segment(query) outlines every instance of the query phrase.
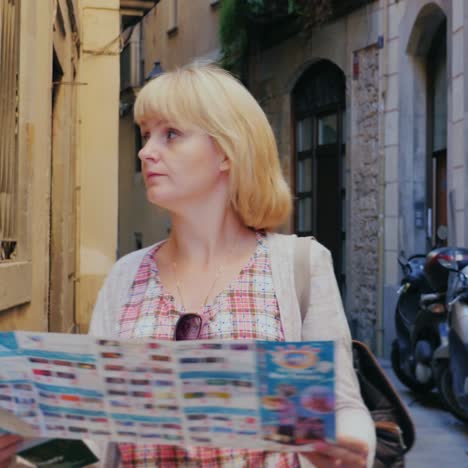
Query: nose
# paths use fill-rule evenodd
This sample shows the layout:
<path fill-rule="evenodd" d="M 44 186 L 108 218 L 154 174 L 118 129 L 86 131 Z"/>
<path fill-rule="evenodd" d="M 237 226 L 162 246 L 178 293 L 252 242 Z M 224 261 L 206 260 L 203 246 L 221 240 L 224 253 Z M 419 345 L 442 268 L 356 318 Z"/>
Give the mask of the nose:
<path fill-rule="evenodd" d="M 152 141 L 154 139 L 150 138 L 143 146 L 139 151 L 138 154 L 139 159 L 143 162 L 148 161 L 156 162 L 160 159 L 158 145 Z"/>

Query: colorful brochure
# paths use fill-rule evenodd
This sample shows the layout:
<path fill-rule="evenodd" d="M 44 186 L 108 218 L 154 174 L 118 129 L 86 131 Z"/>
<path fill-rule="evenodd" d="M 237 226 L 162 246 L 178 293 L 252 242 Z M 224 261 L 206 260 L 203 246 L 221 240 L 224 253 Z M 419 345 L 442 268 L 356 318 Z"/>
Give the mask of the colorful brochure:
<path fill-rule="evenodd" d="M 29 436 L 68 439 L 101 439 L 119 442 L 245 448 L 280 451 L 312 449 L 317 441 L 335 441 L 334 347 L 331 341 L 299 342 L 243 341 L 188 341 L 126 340 L 104 339 L 81 335 L 23 332 L 0 333 L 0 427 L 4 430 Z"/>

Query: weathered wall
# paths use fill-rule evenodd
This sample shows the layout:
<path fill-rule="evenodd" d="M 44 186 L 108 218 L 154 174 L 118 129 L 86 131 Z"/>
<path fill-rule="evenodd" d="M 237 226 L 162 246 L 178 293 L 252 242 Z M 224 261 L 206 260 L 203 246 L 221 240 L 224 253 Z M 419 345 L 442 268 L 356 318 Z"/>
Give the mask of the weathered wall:
<path fill-rule="evenodd" d="M 178 7 L 175 19 L 172 12 L 174 0 L 161 0 L 159 4 L 142 20 L 144 36 L 145 75 L 150 71 L 155 61 L 160 61 L 164 69 L 169 70 L 190 62 L 197 58 L 204 58 L 209 60 L 215 58 L 219 52 L 218 25 L 218 9 L 211 6 L 213 0 L 201 0 L 193 1 L 177 0 Z"/>
<path fill-rule="evenodd" d="M 49 0 L 42 1 L 40 5 L 35 0 L 23 0 L 20 21 L 20 39 L 18 109 L 18 178 L 19 184 L 18 217 L 19 221 L 18 256 L 13 262 L 0 263 L 0 304 L 8 295 L 8 291 L 14 290 L 25 291 L 29 301 L 22 305 L 4 310 L 0 310 L 0 330 L 25 329 L 39 331 L 48 331 L 48 321 L 50 200 L 51 127 L 52 30 L 53 18 L 53 2 Z M 15 264 L 25 268 L 20 275 L 14 274 Z"/>
<path fill-rule="evenodd" d="M 86 332 L 98 291 L 116 259 L 117 243 L 118 167 L 119 40 L 120 31 L 119 0 L 81 0 L 82 50 L 78 81 L 84 85 L 78 87 L 78 114 L 79 122 L 77 146 L 77 263 L 76 312 L 77 323 L 80 331 Z"/>
<path fill-rule="evenodd" d="M 391 343 L 395 336 L 394 316 L 397 299 L 397 291 L 400 274 L 397 260 L 403 238 L 406 243 L 414 241 L 403 234 L 402 219 L 407 214 L 413 221 L 412 213 L 405 213 L 409 205 L 413 205 L 410 200 L 414 192 L 410 189 L 411 197 L 405 189 L 415 180 L 414 174 L 405 167 L 416 153 L 415 146 L 403 146 L 409 136 L 425 146 L 425 139 L 416 129 L 409 119 L 414 117 L 419 120 L 424 113 L 420 109 L 415 109 L 412 102 L 408 110 L 403 111 L 400 103 L 404 98 L 401 92 L 401 85 L 412 87 L 417 80 L 401 65 L 407 58 L 407 44 L 401 40 L 401 24 L 407 16 L 407 7 L 415 2 L 389 0 L 382 4 L 386 5 L 382 12 L 380 30 L 387 35 L 381 57 L 382 68 L 379 73 L 379 80 L 381 84 L 380 111 L 381 132 L 379 138 L 379 152 L 384 161 L 383 189 L 384 203 L 384 223 L 381 229 L 383 255 L 380 259 L 380 302 L 379 307 L 382 312 L 382 320 L 377 331 L 382 339 L 384 356 L 390 356 Z M 422 103 L 422 97 L 418 96 L 414 102 Z M 406 203 L 406 209 L 398 208 L 402 203 Z"/>
<path fill-rule="evenodd" d="M 379 82 L 378 77 L 379 56 L 377 47 L 372 46 L 357 52 L 359 63 L 359 76 L 351 82 L 352 122 L 352 144 L 350 166 L 351 191 L 350 196 L 350 235 L 353 240 L 350 244 L 349 259 L 349 289 L 353 292 L 349 296 L 348 311 L 350 319 L 354 322 L 356 336 L 368 343 L 374 343 L 375 312 L 377 307 L 376 280 L 378 276 L 378 258 L 379 168 L 378 135 L 379 128 L 378 99 Z"/>
<path fill-rule="evenodd" d="M 50 262 L 49 330 L 55 332 L 70 332 L 74 330 L 75 272 L 75 198 L 76 187 L 75 176 L 76 154 L 76 93 L 78 84 L 74 81 L 78 67 L 79 41 L 79 28 L 75 20 L 78 11 L 69 11 L 70 4 L 63 0 L 59 0 L 56 5 L 57 11 L 56 18 L 64 18 L 63 26 L 57 23 L 53 33 L 54 61 L 53 60 L 52 107 L 51 175 L 51 207 Z"/>

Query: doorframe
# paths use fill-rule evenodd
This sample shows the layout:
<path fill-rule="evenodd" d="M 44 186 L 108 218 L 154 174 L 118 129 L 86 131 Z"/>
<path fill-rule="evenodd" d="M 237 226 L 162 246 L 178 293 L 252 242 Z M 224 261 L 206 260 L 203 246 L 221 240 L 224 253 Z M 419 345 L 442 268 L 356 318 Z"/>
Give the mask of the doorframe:
<path fill-rule="evenodd" d="M 448 116 L 448 85 L 449 81 L 448 64 L 447 38 L 448 26 L 447 17 L 439 25 L 432 38 L 432 40 L 425 58 L 426 63 L 425 68 L 427 80 L 426 98 L 427 102 L 426 139 L 427 156 L 426 163 L 426 202 L 427 210 L 431 208 L 431 227 L 430 238 L 428 237 L 429 248 L 447 245 L 447 241 L 443 242 L 439 241 L 437 237 L 438 199 L 437 187 L 438 185 L 437 178 L 438 172 L 437 165 L 440 157 L 444 157 L 446 168 L 447 166 L 448 122 L 446 132 L 446 144 L 445 148 L 438 150 L 434 150 L 434 122 L 435 114 L 433 100 L 435 93 L 435 67 L 430 66 L 437 58 L 438 46 L 441 39 L 445 42 L 446 81 L 447 85 L 446 91 L 447 103 L 446 115 Z M 448 215 L 448 191 L 446 191 L 445 204 L 446 215 Z M 446 226 L 448 227 L 448 218 Z"/>

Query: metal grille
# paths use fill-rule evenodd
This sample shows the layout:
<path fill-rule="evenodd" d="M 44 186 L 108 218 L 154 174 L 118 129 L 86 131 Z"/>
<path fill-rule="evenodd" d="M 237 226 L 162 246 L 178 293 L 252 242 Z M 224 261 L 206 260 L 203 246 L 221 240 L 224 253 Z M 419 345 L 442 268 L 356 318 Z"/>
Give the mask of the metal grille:
<path fill-rule="evenodd" d="M 0 243 L 0 261 L 11 258 L 15 249 L 17 233 L 17 205 L 18 165 L 17 161 L 18 83 L 19 53 L 19 6 L 20 0 L 0 0 Z"/>

